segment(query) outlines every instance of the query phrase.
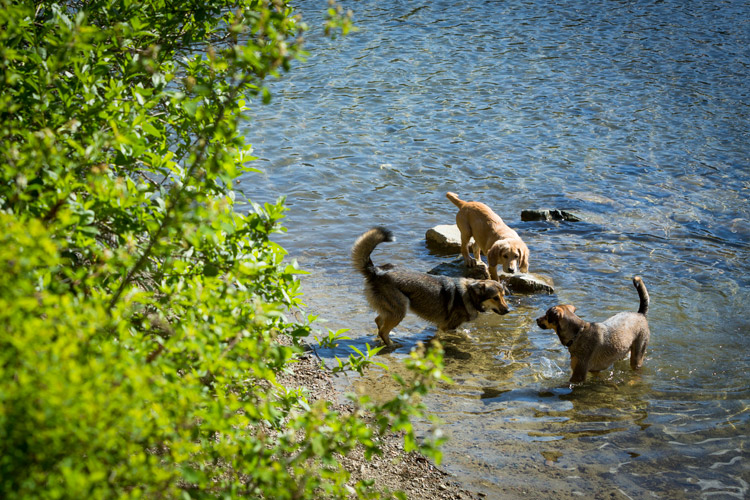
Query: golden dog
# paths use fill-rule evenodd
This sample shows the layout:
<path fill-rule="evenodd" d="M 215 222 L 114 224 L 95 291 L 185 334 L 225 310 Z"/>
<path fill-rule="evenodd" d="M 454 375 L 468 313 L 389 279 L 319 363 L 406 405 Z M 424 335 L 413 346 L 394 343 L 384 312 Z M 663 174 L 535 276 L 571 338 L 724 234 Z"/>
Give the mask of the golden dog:
<path fill-rule="evenodd" d="M 501 263 L 503 271 L 507 273 L 528 272 L 529 260 L 529 251 L 526 245 L 515 231 L 506 225 L 500 217 L 485 204 L 478 202 L 468 202 L 461 200 L 455 193 L 447 192 L 446 197 L 459 208 L 456 218 L 456 222 L 461 234 L 461 253 L 467 266 L 472 267 L 483 264 L 481 258 L 481 251 L 485 252 L 487 256 L 490 277 L 498 281 L 497 265 Z M 473 237 L 474 241 L 472 248 L 474 256 L 473 261 L 469 255 L 469 242 Z"/>

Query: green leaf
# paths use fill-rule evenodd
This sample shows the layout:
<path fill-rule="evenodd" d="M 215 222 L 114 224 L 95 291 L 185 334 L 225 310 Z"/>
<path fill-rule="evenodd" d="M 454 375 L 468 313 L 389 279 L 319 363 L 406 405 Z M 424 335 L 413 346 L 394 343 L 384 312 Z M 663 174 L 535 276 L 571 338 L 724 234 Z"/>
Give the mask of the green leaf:
<path fill-rule="evenodd" d="M 424 351 L 409 358 L 410 383 L 404 382 L 398 397 L 378 405 L 365 396 L 356 400 L 363 413 L 342 417 L 322 404 L 309 404 L 305 390 L 281 385 L 317 318 L 302 311 L 300 268 L 271 237 L 284 229 L 285 199 L 254 206 L 252 214 L 238 214 L 233 186 L 239 176 L 254 173 L 252 149 L 241 133 L 251 101 L 272 103 L 265 79 L 289 68 L 294 59 L 302 56 L 302 23 L 288 4 L 275 2 L 205 0 L 199 3 L 135 2 L 128 0 L 53 3 L 0 1 L 0 108 L 4 118 L 0 130 L 0 265 L 3 280 L 0 295 L 0 498 L 286 498 L 347 497 L 348 474 L 336 459 L 361 443 L 370 457 L 377 448 L 373 437 L 380 428 L 408 429 L 407 439 L 414 439 L 409 417 L 423 418 L 415 397 L 443 378 L 439 355 Z M 379 349 L 367 346 L 366 354 L 355 348 L 346 360 L 336 358 L 334 372 L 386 365 L 373 360 Z M 343 329 L 321 335 L 326 342 L 348 339 Z M 422 447 L 430 451 L 440 443 L 437 437 Z"/>

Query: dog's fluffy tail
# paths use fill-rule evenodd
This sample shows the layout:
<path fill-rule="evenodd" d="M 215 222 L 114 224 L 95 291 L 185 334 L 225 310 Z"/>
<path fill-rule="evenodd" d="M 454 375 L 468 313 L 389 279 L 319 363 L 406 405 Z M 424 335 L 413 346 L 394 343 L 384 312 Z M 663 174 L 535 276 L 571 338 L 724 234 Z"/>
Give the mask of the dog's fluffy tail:
<path fill-rule="evenodd" d="M 638 313 L 645 315 L 647 315 L 649 306 L 649 295 L 645 285 L 643 281 L 638 275 L 633 278 L 633 283 L 637 290 L 639 295 L 640 300 L 640 304 L 639 308 Z"/>
<path fill-rule="evenodd" d="M 353 245 L 351 255 L 354 268 L 366 277 L 372 276 L 375 272 L 375 267 L 370 257 L 376 246 L 381 243 L 395 241 L 391 231 L 383 227 L 376 227 L 362 234 Z"/>
<path fill-rule="evenodd" d="M 459 208 L 461 208 L 464 206 L 466 202 L 460 199 L 459 199 L 458 195 L 452 192 L 446 192 L 446 197 L 455 205 Z"/>

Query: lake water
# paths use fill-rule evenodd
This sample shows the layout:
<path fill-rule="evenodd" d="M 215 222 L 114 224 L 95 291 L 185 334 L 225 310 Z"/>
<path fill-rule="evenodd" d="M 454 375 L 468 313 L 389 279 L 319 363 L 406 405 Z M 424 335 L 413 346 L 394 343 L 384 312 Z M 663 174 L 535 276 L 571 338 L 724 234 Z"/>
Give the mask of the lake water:
<path fill-rule="evenodd" d="M 554 280 L 554 295 L 512 295 L 508 316 L 484 315 L 454 333 L 444 333 L 411 315 L 391 334 L 402 346 L 378 359 L 394 368 L 415 344 L 437 336 L 446 348 L 446 370 L 456 383 L 434 391 L 424 401 L 452 439 L 444 448 L 443 466 L 468 487 L 491 498 L 539 497 L 562 498 L 748 498 L 750 494 L 750 142 L 750 3 L 734 1 L 427 1 L 361 0 L 345 5 L 353 9 L 360 32 L 331 42 L 316 31 L 307 35 L 310 57 L 272 86 L 273 104 L 257 108 L 244 133 L 260 158 L 255 164 L 264 173 L 245 176 L 238 187 L 257 203 L 287 195 L 289 232 L 277 239 L 310 274 L 302 278 L 308 310 L 326 320 L 321 328 L 349 328 L 352 339 L 324 357 L 348 355 L 347 345 L 375 345 L 374 315 L 362 296 L 362 278 L 351 269 L 348 251 L 358 235 L 376 224 L 391 227 L 398 241 L 381 245 L 372 256 L 376 264 L 389 262 L 424 271 L 455 257 L 432 254 L 423 243 L 426 229 L 454 222 L 456 209 L 445 197 L 446 190 L 488 204 L 519 232 L 531 249 L 530 271 Z M 652 336 L 643 370 L 633 373 L 626 361 L 570 390 L 568 355 L 553 332 L 540 330 L 533 320 L 555 303 L 574 303 L 585 320 L 597 321 L 623 310 L 637 310 L 638 297 L 630 278 L 641 274 L 652 297 L 649 318 Z M 520 212 L 531 207 L 573 210 L 585 220 L 578 223 L 521 222 Z M 388 397 L 396 388 L 379 370 L 371 370 L 365 378 L 342 380 L 375 397 Z M 311 26 L 318 26 L 325 1 L 295 1 Z"/>

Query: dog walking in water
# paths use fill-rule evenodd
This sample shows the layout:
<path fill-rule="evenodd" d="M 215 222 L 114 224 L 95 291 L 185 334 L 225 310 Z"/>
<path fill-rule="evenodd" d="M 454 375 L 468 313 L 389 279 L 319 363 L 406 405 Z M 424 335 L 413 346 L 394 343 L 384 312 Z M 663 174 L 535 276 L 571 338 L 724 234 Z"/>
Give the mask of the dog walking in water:
<path fill-rule="evenodd" d="M 371 254 L 380 243 L 393 241 L 392 233 L 385 228 L 377 227 L 366 232 L 357 239 L 352 248 L 353 267 L 365 277 L 365 297 L 377 314 L 375 320 L 380 338 L 384 344 L 391 345 L 390 331 L 401 322 L 409 309 L 419 317 L 436 325 L 442 330 L 451 330 L 468 321 L 474 320 L 480 312 L 489 310 L 501 315 L 507 314 L 509 310 L 504 298 L 504 287 L 496 281 L 446 277 L 395 269 L 392 265 L 375 266 L 370 258 Z"/>
<path fill-rule="evenodd" d="M 569 382 L 576 383 L 585 381 L 588 372 L 596 372 L 606 369 L 616 361 L 623 359 L 630 353 L 630 366 L 635 371 L 642 366 L 646 350 L 650 337 L 650 332 L 647 317 L 649 305 L 649 295 L 642 279 L 637 275 L 632 281 L 639 294 L 640 304 L 638 312 L 621 312 L 600 323 L 590 323 L 583 320 L 575 314 L 575 305 L 560 305 L 549 308 L 544 316 L 537 318 L 539 328 L 555 330 L 561 343 L 568 349 L 571 357 L 572 376 Z"/>
<path fill-rule="evenodd" d="M 483 203 L 463 201 L 455 193 L 449 192 L 445 196 L 460 209 L 456 216 L 456 222 L 461 234 L 461 253 L 467 267 L 483 266 L 480 253 L 484 252 L 487 256 L 490 277 L 494 280 L 498 280 L 497 267 L 499 264 L 505 273 L 528 272 L 529 260 L 529 249 L 516 232 L 504 223 L 501 217 Z M 472 247 L 474 258 L 469 257 L 469 243 L 473 237 L 474 243 Z"/>

